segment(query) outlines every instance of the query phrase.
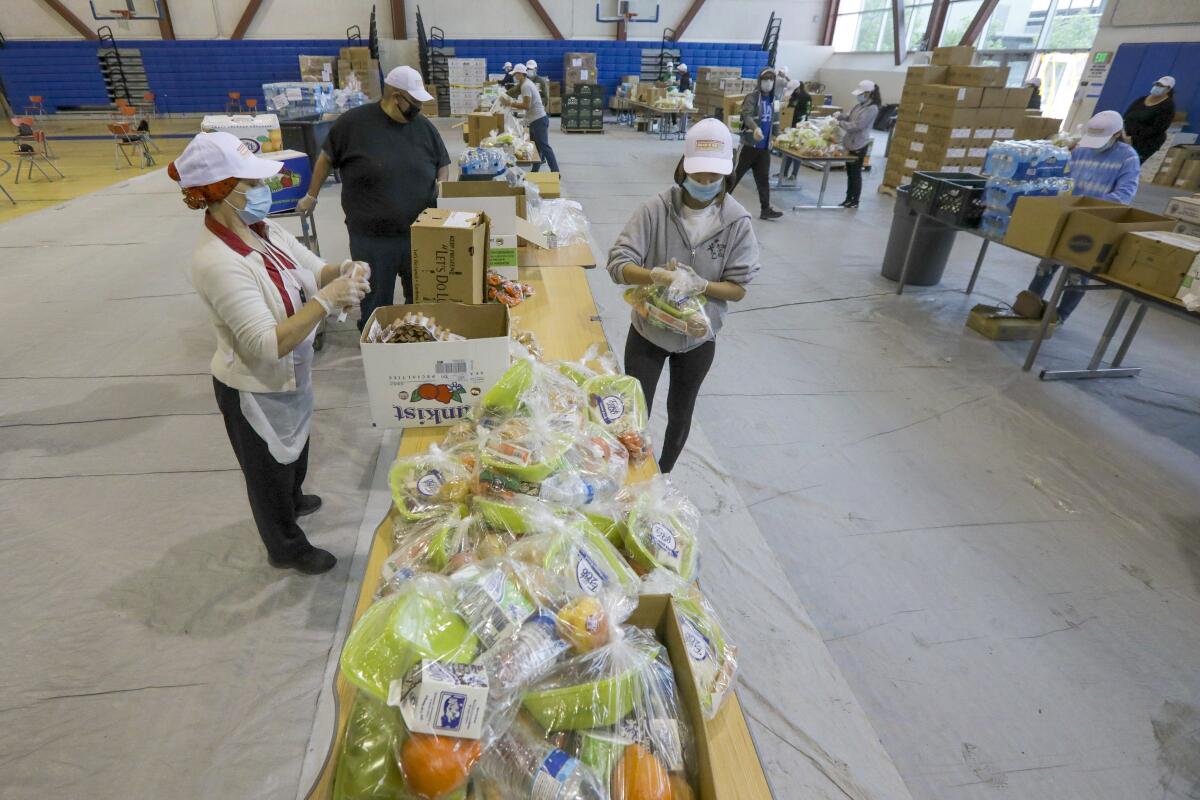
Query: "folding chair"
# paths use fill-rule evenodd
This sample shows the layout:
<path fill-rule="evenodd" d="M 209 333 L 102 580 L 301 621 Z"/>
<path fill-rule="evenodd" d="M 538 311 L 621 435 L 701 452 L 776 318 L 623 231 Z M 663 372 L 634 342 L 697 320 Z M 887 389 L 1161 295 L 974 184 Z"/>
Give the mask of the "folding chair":
<path fill-rule="evenodd" d="M 133 168 L 134 164 L 129 156 L 130 152 L 139 153 L 144 166 L 153 166 L 155 162 L 149 148 L 146 136 L 143 132 L 138 131 L 131 125 L 127 123 L 110 123 L 107 127 L 114 137 L 115 148 L 114 155 L 114 161 L 115 169 L 120 169 L 119 158 L 123 156 L 129 166 Z"/>
<path fill-rule="evenodd" d="M 0 164 L 3 168 L 3 171 L 0 171 L 0 179 L 12 169 L 11 163 L 4 159 L 0 159 Z M 0 183 L 0 192 L 3 192 L 12 204 L 16 206 L 16 201 Z"/>
<path fill-rule="evenodd" d="M 245 102 L 246 110 L 252 114 L 256 114 L 257 110 L 258 102 L 256 98 L 248 98 L 243 102 Z"/>
<path fill-rule="evenodd" d="M 43 95 L 31 95 L 29 98 L 30 105 L 27 105 L 24 110 L 27 115 L 32 114 L 45 118 L 46 114 Z"/>
<path fill-rule="evenodd" d="M 24 144 L 36 145 L 44 157 L 51 159 L 56 157 L 50 146 L 49 140 L 44 130 L 36 124 L 33 117 L 27 116 L 10 118 L 10 123 L 19 131 L 13 141 L 19 145 Z"/>
<path fill-rule="evenodd" d="M 120 109 L 122 119 L 117 121 L 130 124 L 136 132 L 142 136 L 147 144 L 155 151 L 161 153 L 161 149 L 152 138 L 150 134 L 148 120 L 147 122 L 143 116 L 142 120 L 136 120 L 140 113 L 136 107 L 128 105 L 124 105 Z"/>
<path fill-rule="evenodd" d="M 226 112 L 241 112 L 243 109 L 243 105 L 241 99 L 241 93 L 236 91 L 229 91 L 226 106 Z"/>
<path fill-rule="evenodd" d="M 157 113 L 156 96 L 153 92 L 145 92 L 139 105 L 139 109 L 145 117 L 151 118 L 155 118 Z"/>

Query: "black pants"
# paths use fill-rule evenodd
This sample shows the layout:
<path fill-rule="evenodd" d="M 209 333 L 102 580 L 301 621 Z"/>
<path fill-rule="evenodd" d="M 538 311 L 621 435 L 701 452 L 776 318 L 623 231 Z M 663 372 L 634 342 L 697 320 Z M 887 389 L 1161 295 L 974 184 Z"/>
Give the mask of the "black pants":
<path fill-rule="evenodd" d="M 625 350 L 625 370 L 627 374 L 637 378 L 642 386 L 648 409 L 652 408 L 655 391 L 666 361 L 670 359 L 670 374 L 667 404 L 668 420 L 659 466 L 663 473 L 671 472 L 688 438 L 696 400 L 702 384 L 713 362 L 715 354 L 715 341 L 710 340 L 697 348 L 684 353 L 671 353 L 646 340 L 631 327 L 629 332 Z"/>
<path fill-rule="evenodd" d="M 530 138 L 538 150 L 541 160 L 533 169 L 534 172 L 540 171 L 541 163 L 547 163 L 551 171 L 558 172 L 559 168 L 555 153 L 549 143 L 549 116 L 544 116 L 529 125 Z"/>
<path fill-rule="evenodd" d="M 862 173 L 864 162 L 870 146 L 851 152 L 856 158 L 853 162 L 846 162 L 847 186 L 846 202 L 859 202 L 862 189 Z"/>
<path fill-rule="evenodd" d="M 393 304 L 396 279 L 401 279 L 405 303 L 413 303 L 413 290 L 410 233 L 406 232 L 396 236 L 372 236 L 351 232 L 348 237 L 352 259 L 366 262 L 371 268 L 370 290 L 361 303 L 361 318 L 357 324 L 361 331 L 375 308 Z"/>
<path fill-rule="evenodd" d="M 753 170 L 754 177 L 759 196 L 761 210 L 766 211 L 770 209 L 770 195 L 769 176 L 771 157 L 769 148 L 761 149 L 748 145 L 742 145 L 729 190 L 733 191 L 747 171 Z"/>
<path fill-rule="evenodd" d="M 279 561 L 288 561 L 312 549 L 303 530 L 297 524 L 296 511 L 307 470 L 309 447 L 307 442 L 297 461 L 286 465 L 280 464 L 271 454 L 266 443 L 253 429 L 242 413 L 239 392 L 214 378 L 214 391 L 231 444 L 243 473 L 252 514 L 269 557 Z"/>

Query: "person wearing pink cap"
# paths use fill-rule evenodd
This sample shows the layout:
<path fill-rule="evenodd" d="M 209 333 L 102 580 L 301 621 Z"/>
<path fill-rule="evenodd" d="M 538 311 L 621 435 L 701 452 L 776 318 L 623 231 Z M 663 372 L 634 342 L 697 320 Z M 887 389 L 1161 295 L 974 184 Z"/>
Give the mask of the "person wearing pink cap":
<path fill-rule="evenodd" d="M 314 512 L 322 505 L 319 496 L 302 494 L 309 456 L 309 433 L 314 401 L 312 382 L 313 341 L 318 324 L 327 316 L 357 304 L 369 288 L 370 267 L 361 263 L 326 264 L 276 223 L 266 219 L 272 203 L 271 190 L 264 180 L 278 173 L 283 163 L 258 158 L 236 137 L 226 132 L 200 133 L 168 167 L 168 175 L 179 183 L 187 207 L 205 211 L 204 226 L 190 266 L 190 280 L 208 311 L 218 347 L 211 361 L 214 391 L 231 445 L 242 470 L 252 514 L 272 565 L 314 575 L 331 570 L 337 560 L 330 552 L 311 546 L 296 518 Z"/>
<path fill-rule="evenodd" d="M 696 399 L 715 356 L 715 337 L 722 325 L 727 303 L 740 301 L 759 269 L 759 248 L 749 212 L 728 192 L 726 179 L 734 170 L 732 133 L 720 120 L 704 119 L 692 127 L 686 134 L 685 153 L 675 170 L 673 186 L 647 201 L 635 212 L 610 251 L 607 269 L 613 281 L 620 284 L 688 287 L 687 295 L 702 296 L 710 335 L 698 336 L 653 325 L 634 310 L 625 349 L 625 371 L 640 381 L 647 403 L 651 407 L 664 366 L 669 362 L 668 420 L 659 465 L 664 474 L 673 468 L 687 440 Z"/>
<path fill-rule="evenodd" d="M 1167 131 L 1174 119 L 1176 111 L 1174 99 L 1176 80 L 1171 76 L 1163 76 L 1153 84 L 1148 95 L 1137 99 L 1128 107 L 1123 115 L 1125 130 L 1130 139 L 1130 143 L 1137 153 L 1142 164 L 1165 144 Z"/>
<path fill-rule="evenodd" d="M 399 279 L 405 303 L 413 303 L 410 227 L 425 209 L 436 205 L 438 182 L 448 179 L 450 159 L 438 129 L 420 113 L 422 104 L 433 98 L 425 89 L 420 73 L 411 67 L 400 65 L 386 75 L 381 100 L 346 111 L 331 127 L 315 166 L 307 195 L 297 207 L 303 211 L 312 209 L 331 169 L 338 169 L 341 179 L 341 200 L 353 258 L 372 264 L 375 276 L 371 292 L 363 299 L 358 325 L 363 329 L 375 308 L 392 304 Z"/>

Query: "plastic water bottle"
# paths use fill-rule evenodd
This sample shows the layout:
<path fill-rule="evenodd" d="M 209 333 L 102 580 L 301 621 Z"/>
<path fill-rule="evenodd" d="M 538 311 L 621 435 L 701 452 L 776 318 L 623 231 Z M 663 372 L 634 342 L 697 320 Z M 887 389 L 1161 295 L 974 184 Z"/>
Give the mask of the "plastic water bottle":
<path fill-rule="evenodd" d="M 477 662 L 485 668 L 489 679 L 489 693 L 493 701 L 502 701 L 510 693 L 528 686 L 546 672 L 569 647 L 568 643 L 558 636 L 554 617 L 543 612 L 536 614 L 524 623 L 515 636 L 503 640 L 484 653 Z"/>
<path fill-rule="evenodd" d="M 508 798 L 529 798 L 533 800 L 606 800 L 609 794 L 589 767 L 567 753 L 550 745 L 533 724 L 523 718 L 518 718 L 509 729 L 482 757 L 478 767 L 484 777 L 497 784 L 502 796 Z"/>
<path fill-rule="evenodd" d="M 593 502 L 598 498 L 597 486 L 590 480 L 571 470 L 565 470 L 548 477 L 541 485 L 539 496 L 544 500 L 572 508 L 576 508 Z"/>

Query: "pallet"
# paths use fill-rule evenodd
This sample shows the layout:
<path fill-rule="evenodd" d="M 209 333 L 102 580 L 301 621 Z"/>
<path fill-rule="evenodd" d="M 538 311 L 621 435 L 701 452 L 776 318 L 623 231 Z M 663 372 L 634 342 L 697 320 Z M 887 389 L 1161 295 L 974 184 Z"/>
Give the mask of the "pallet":
<path fill-rule="evenodd" d="M 601 134 L 605 132 L 603 128 L 569 128 L 564 126 L 559 129 L 565 133 L 596 133 Z"/>

